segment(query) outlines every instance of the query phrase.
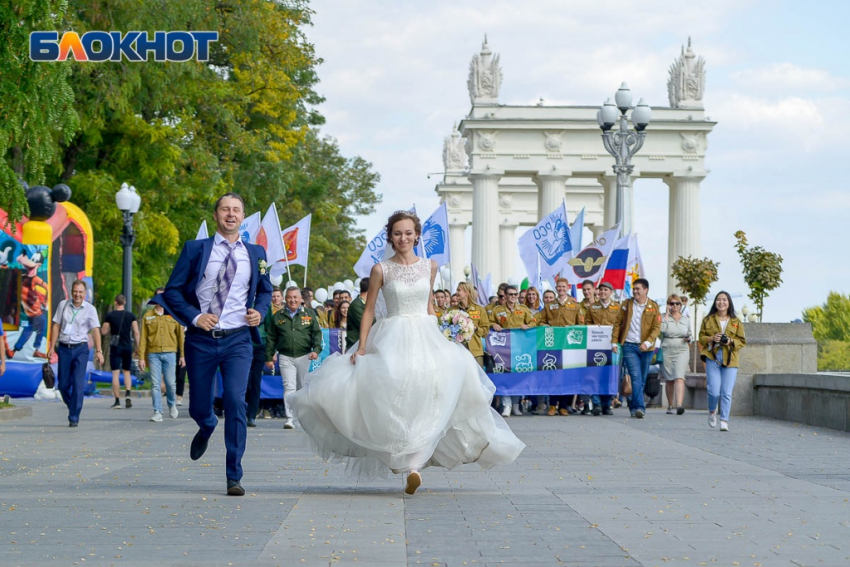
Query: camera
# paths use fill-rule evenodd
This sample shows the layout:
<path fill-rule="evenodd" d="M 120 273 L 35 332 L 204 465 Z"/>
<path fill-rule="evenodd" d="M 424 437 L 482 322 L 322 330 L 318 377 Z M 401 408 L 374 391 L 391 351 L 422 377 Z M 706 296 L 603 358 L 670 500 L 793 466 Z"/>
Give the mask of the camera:
<path fill-rule="evenodd" d="M 726 334 L 722 334 L 721 337 L 720 344 L 723 346 L 729 345 L 730 339 Z"/>

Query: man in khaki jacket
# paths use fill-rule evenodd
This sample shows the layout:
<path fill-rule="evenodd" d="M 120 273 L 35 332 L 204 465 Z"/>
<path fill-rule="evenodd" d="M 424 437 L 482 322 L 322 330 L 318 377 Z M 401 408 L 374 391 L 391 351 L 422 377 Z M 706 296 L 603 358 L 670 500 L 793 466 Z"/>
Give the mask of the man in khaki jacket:
<path fill-rule="evenodd" d="M 646 411 L 644 395 L 644 387 L 654 350 L 654 344 L 661 332 L 661 316 L 658 304 L 648 298 L 649 283 L 645 278 L 639 278 L 634 281 L 633 288 L 634 297 L 623 301 L 614 329 L 614 342 L 622 344 L 623 352 L 623 361 L 632 383 L 632 394 L 629 400 L 629 408 L 632 417 L 643 418 Z"/>
<path fill-rule="evenodd" d="M 151 394 L 154 413 L 149 421 L 162 422 L 162 402 L 161 383 L 164 375 L 165 380 L 167 401 L 170 417 L 175 419 L 178 415 L 175 392 L 176 388 L 176 365 L 185 366 L 184 351 L 184 334 L 182 326 L 159 306 L 155 305 L 143 315 L 141 323 L 141 337 L 139 343 L 139 368 L 142 372 L 149 364 L 152 383 Z"/>

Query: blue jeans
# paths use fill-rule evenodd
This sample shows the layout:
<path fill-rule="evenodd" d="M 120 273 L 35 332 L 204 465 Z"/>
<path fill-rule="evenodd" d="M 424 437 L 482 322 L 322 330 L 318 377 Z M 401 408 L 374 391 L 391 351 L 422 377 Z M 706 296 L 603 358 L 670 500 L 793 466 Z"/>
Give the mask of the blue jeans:
<path fill-rule="evenodd" d="M 719 401 L 719 417 L 721 421 L 728 421 L 731 408 L 732 398 L 732 394 L 736 380 L 738 368 L 723 367 L 714 360 L 707 358 L 705 362 L 706 368 L 707 393 L 708 401 L 708 408 L 711 413 L 717 410 Z"/>
<path fill-rule="evenodd" d="M 609 408 L 611 407 L 612 395 L 602 395 L 594 394 L 590 397 L 594 408 L 599 407 L 602 409 Z"/>
<path fill-rule="evenodd" d="M 629 409 L 633 415 L 637 410 L 646 411 L 644 393 L 644 388 L 653 354 L 653 350 L 645 351 L 640 350 L 640 345 L 633 343 L 624 343 L 622 348 L 623 352 L 623 363 L 631 379 L 632 389 L 632 394 L 629 399 Z"/>
<path fill-rule="evenodd" d="M 152 401 L 154 412 L 162 412 L 162 406 L 161 383 L 164 374 L 166 389 L 167 401 L 169 408 L 174 406 L 176 402 L 175 394 L 176 382 L 176 352 L 165 352 L 161 353 L 148 353 L 148 357 L 152 384 Z"/>
<path fill-rule="evenodd" d="M 75 423 L 79 422 L 83 402 L 86 383 L 86 373 L 89 354 L 89 349 L 86 342 L 70 348 L 58 344 L 56 350 L 58 357 L 58 386 L 61 396 L 69 411 L 68 420 Z"/>

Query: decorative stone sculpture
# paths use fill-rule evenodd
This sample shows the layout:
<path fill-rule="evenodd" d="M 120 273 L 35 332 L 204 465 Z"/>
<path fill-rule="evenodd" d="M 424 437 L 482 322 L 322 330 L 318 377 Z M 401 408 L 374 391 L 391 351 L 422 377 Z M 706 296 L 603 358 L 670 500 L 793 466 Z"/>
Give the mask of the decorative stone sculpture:
<path fill-rule="evenodd" d="M 470 64 L 468 83 L 468 87 L 470 98 L 472 104 L 497 104 L 502 75 L 499 63 L 499 55 L 491 52 L 485 35 L 480 54 L 474 55 Z"/>
<path fill-rule="evenodd" d="M 544 144 L 547 151 L 552 152 L 560 152 L 562 142 L 561 137 L 563 133 L 562 131 L 560 132 L 544 132 L 545 140 Z"/>
<path fill-rule="evenodd" d="M 446 171 L 463 171 L 467 157 L 464 141 L 459 132 L 456 123 L 453 127 L 452 134 L 444 139 L 443 158 L 444 167 Z"/>
<path fill-rule="evenodd" d="M 705 84 L 705 62 L 703 58 L 695 55 L 691 46 L 691 40 L 689 37 L 686 51 L 683 46 L 681 55 L 671 66 L 669 70 L 668 89 L 669 103 L 672 108 L 704 108 L 703 99 Z"/>
<path fill-rule="evenodd" d="M 481 150 L 485 152 L 491 152 L 495 150 L 496 140 L 496 132 L 478 132 L 478 145 Z"/>

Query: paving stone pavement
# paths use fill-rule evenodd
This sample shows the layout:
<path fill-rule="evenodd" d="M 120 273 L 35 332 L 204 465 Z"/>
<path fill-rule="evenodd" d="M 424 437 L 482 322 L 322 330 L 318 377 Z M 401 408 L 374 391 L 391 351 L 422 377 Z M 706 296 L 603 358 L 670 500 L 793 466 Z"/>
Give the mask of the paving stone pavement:
<path fill-rule="evenodd" d="M 302 431 L 283 431 L 281 420 L 258 420 L 258 427 L 250 430 L 243 483 L 249 493 L 243 499 L 225 496 L 223 429 L 217 431 L 206 455 L 197 463 L 188 459 L 188 447 L 196 428 L 184 406 L 178 418 L 149 423 L 150 410 L 140 404 L 129 410 L 109 410 L 110 398 L 86 399 L 79 428 L 68 429 L 64 407 L 60 402 L 16 401 L 33 407 L 33 416 L 0 424 L 0 565 L 206 565 L 372 565 L 376 566 L 549 565 L 605 566 L 708 565 L 760 566 L 850 566 L 850 434 L 760 418 L 734 418 L 727 434 L 708 427 L 706 413 L 689 411 L 681 417 L 651 409 L 644 420 L 629 419 L 622 408 L 612 417 L 512 417 L 508 422 L 529 446 L 515 464 L 486 472 L 472 464 L 452 471 L 426 469 L 423 488 L 413 497 L 402 496 L 402 477 L 362 483 L 345 476 L 343 466 L 323 463 L 308 448 Z"/>

